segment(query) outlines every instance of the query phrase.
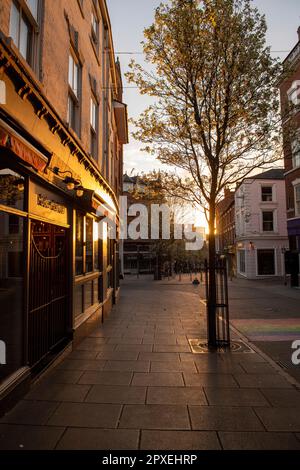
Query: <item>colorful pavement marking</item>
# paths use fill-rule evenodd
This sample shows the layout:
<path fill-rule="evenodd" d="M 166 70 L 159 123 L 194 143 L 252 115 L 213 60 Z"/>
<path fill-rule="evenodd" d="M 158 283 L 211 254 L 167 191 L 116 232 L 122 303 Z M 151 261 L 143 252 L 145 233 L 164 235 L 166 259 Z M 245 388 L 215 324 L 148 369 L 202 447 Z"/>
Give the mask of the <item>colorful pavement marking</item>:
<path fill-rule="evenodd" d="M 269 342 L 276 341 L 292 341 L 296 339 L 300 339 L 300 319 L 290 318 L 286 318 L 284 319 L 237 319 L 230 321 L 234 326 L 252 341 L 265 341 Z"/>

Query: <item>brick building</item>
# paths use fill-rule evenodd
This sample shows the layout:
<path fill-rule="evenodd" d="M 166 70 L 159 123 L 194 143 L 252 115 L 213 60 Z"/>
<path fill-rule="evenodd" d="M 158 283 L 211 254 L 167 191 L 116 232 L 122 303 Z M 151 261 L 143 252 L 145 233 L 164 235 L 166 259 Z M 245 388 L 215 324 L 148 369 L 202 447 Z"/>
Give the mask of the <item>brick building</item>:
<path fill-rule="evenodd" d="M 295 286 L 300 286 L 299 271 L 300 243 L 300 111 L 300 26 L 298 32 L 298 42 L 286 58 L 283 63 L 285 70 L 283 77 L 279 85 L 281 101 L 281 107 L 283 122 L 284 155 L 285 169 L 286 192 L 287 214 L 287 226 L 289 239 L 288 268 L 291 274 L 291 284 Z"/>
<path fill-rule="evenodd" d="M 223 199 L 218 203 L 217 207 L 216 226 L 218 245 L 218 251 L 221 253 L 225 252 L 233 246 L 235 242 L 235 228 L 234 205 L 234 192 L 226 188 L 225 190 Z"/>
<path fill-rule="evenodd" d="M 5 346 L 6 361 L 0 367 L 0 401 L 18 386 L 27 384 L 34 373 L 42 368 L 66 347 L 82 338 L 108 315 L 118 295 L 118 242 L 108 238 L 109 222 L 100 223 L 99 213 L 109 218 L 118 220 L 118 197 L 122 189 L 123 143 L 127 143 L 127 112 L 122 100 L 122 82 L 119 62 L 115 60 L 110 21 L 105 0 L 61 0 L 55 3 L 51 0 L 1 0 L 0 5 L 0 298 L 1 305 L 0 324 L 0 340 Z"/>

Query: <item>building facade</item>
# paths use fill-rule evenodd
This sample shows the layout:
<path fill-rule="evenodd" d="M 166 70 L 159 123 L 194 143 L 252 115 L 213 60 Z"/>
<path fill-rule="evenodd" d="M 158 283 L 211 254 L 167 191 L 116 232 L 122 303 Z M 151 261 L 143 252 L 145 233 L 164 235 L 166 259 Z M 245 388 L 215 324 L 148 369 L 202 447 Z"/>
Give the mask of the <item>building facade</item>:
<path fill-rule="evenodd" d="M 122 241 L 121 250 L 121 271 L 124 276 L 129 275 L 150 274 L 154 274 L 156 263 L 156 258 L 157 240 L 150 240 L 150 221 L 148 221 L 148 237 L 145 239 L 140 238 L 137 240 L 132 239 L 129 237 Z M 150 201 L 143 197 L 143 193 L 147 192 L 147 188 L 141 177 L 137 175 L 131 176 L 124 174 L 123 177 L 123 196 L 127 198 L 127 208 L 136 203 L 140 203 L 148 207 L 151 214 Z M 134 218 L 129 216 L 127 220 L 128 227 L 130 223 Z M 139 193 L 139 200 L 134 196 Z"/>
<path fill-rule="evenodd" d="M 300 263 L 300 27 L 298 30 L 298 42 L 283 63 L 285 71 L 279 87 L 280 91 L 283 128 L 285 174 L 286 188 L 286 194 L 287 226 L 289 241 L 289 250 L 288 263 L 291 276 L 291 286 L 300 286 L 300 271 L 299 267 Z"/>
<path fill-rule="evenodd" d="M 218 254 L 227 256 L 227 266 L 228 272 L 231 277 L 236 275 L 236 267 L 235 244 L 235 193 L 226 188 L 224 192 L 224 198 L 218 203 L 216 211 L 216 247 Z"/>
<path fill-rule="evenodd" d="M 285 253 L 288 248 L 288 242 L 286 222 L 284 169 L 273 169 L 244 180 L 235 192 L 235 217 L 236 237 L 237 271 L 238 278 L 259 279 L 281 277 L 285 275 Z"/>
<path fill-rule="evenodd" d="M 115 60 L 110 22 L 106 2 L 102 0 L 62 0 L 54 3 L 50 0 L 1 0 L 0 5 L 0 241 L 0 342 L 5 345 L 5 363 L 0 365 L 0 401 L 4 402 L 17 387 L 25 387 L 34 373 L 42 369 L 69 345 L 82 339 L 91 329 L 105 320 L 118 296 L 119 260 L 118 240 L 109 240 L 109 224 L 100 220 L 119 219 L 118 197 L 122 189 L 123 146 L 127 141 L 127 112 L 122 100 L 122 82 L 119 62 Z"/>

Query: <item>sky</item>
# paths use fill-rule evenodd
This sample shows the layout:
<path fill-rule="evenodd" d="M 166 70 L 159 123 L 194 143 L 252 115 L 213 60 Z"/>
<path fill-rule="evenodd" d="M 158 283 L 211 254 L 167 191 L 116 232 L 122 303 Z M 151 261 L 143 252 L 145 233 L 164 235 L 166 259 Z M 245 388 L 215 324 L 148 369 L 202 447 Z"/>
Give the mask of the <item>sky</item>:
<path fill-rule="evenodd" d="M 155 9 L 159 4 L 161 0 L 106 0 L 111 20 L 115 54 L 119 57 L 123 75 L 128 69 L 128 64 L 132 58 L 143 65 L 143 59 L 141 42 L 143 38 L 143 30 L 153 23 Z M 300 0 L 253 0 L 253 4 L 266 16 L 268 28 L 267 37 L 267 45 L 271 46 L 273 56 L 283 59 L 298 41 L 297 30 L 300 25 Z M 129 136 L 130 142 L 124 148 L 124 170 L 129 174 L 135 174 L 161 168 L 161 164 L 155 158 L 140 150 L 143 145 Z M 128 113 L 129 117 L 137 118 L 140 113 L 150 104 L 150 98 L 140 95 L 134 84 L 128 84 L 123 76 L 124 93 L 123 100 L 128 106 Z"/>

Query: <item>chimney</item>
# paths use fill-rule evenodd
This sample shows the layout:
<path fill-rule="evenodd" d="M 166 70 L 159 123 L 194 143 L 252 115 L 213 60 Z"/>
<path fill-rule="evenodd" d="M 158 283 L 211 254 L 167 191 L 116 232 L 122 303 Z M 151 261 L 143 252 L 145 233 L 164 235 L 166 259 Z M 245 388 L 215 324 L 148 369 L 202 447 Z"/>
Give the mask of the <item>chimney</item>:
<path fill-rule="evenodd" d="M 300 41 L 300 26 L 299 26 L 297 31 L 298 35 L 298 41 Z"/>

